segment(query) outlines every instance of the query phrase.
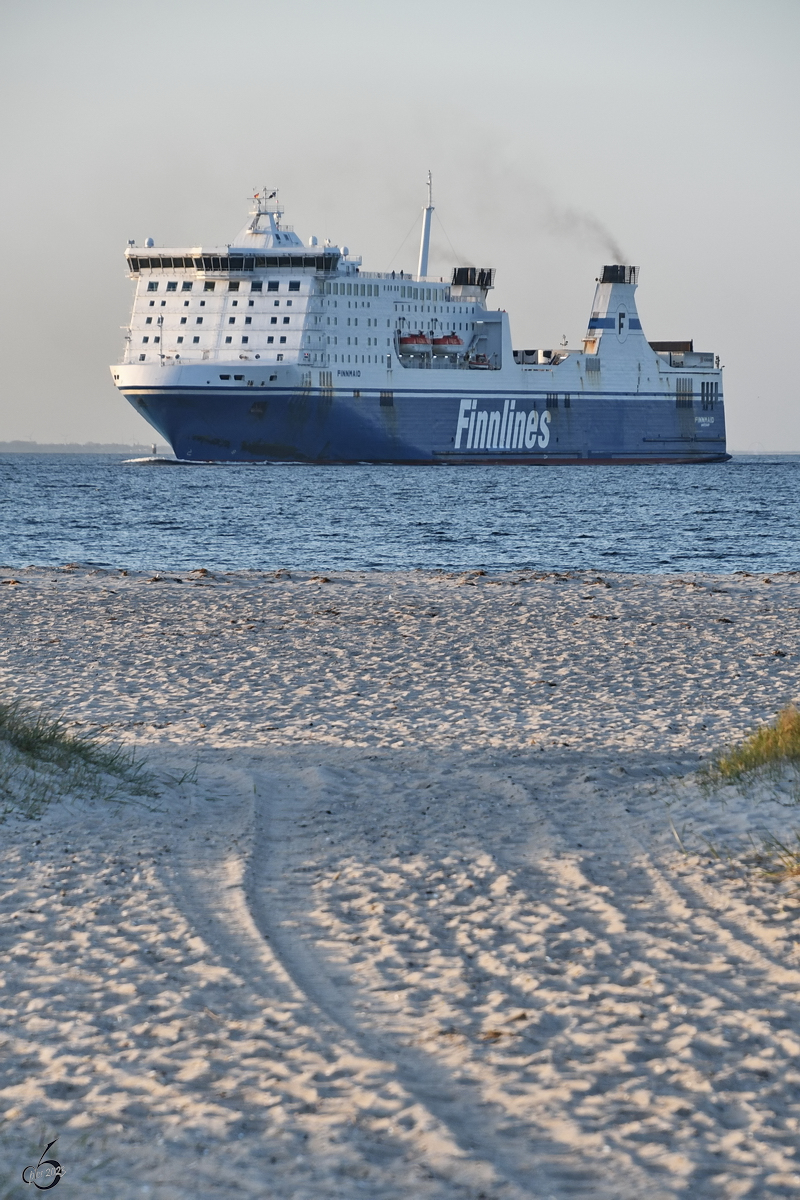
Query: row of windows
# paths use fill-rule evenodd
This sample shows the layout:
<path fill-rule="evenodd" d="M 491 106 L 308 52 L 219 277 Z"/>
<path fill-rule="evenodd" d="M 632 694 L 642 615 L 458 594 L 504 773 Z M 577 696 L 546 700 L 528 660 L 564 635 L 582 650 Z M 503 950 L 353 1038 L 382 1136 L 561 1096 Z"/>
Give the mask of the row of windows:
<path fill-rule="evenodd" d="M 242 336 L 242 345 L 249 344 L 249 336 Z M 199 344 L 200 340 L 199 335 L 192 338 L 192 344 Z M 149 344 L 150 339 L 149 336 L 143 336 L 142 341 L 143 344 Z M 184 336 L 178 336 L 176 340 L 178 344 L 184 344 Z M 274 336 L 267 336 L 267 344 L 274 344 Z M 278 339 L 280 344 L 285 344 L 287 340 L 286 336 L 282 336 Z M 232 343 L 232 336 L 228 336 L 224 339 L 226 344 Z M 153 344 L 157 344 L 161 341 L 157 335 L 153 339 Z"/>
<path fill-rule="evenodd" d="M 309 269 L 317 271 L 331 272 L 338 269 L 339 261 L 338 253 L 311 256 L 302 255 L 279 257 L 245 257 L 237 255 L 227 256 L 208 255 L 193 257 L 162 256 L 145 258 L 129 257 L 128 262 L 130 271 L 137 274 L 141 269 L 155 270 L 192 269 L 199 271 L 242 271 L 246 272 L 261 268 L 294 269 Z"/>
<path fill-rule="evenodd" d="M 293 301 L 290 299 L 285 301 L 286 307 L 292 307 Z M 273 307 L 280 307 L 281 301 L 276 299 L 273 303 Z M 199 300 L 199 307 L 206 307 L 206 300 Z M 252 300 L 248 300 L 248 307 L 255 307 L 255 302 Z M 236 300 L 231 301 L 231 307 L 237 307 L 239 302 Z M 149 300 L 149 307 L 155 307 L 156 302 L 153 300 Z M 189 307 L 191 301 L 185 300 L 182 307 Z M 163 299 L 160 303 L 160 307 L 166 307 L 167 302 Z"/>
<path fill-rule="evenodd" d="M 380 285 L 371 283 L 324 281 L 321 291 L 329 295 L 375 297 L 380 296 Z M 436 288 L 407 285 L 397 285 L 383 290 L 397 292 L 400 298 L 409 300 L 450 301 L 449 288 Z M 215 292 L 217 282 L 223 287 L 223 281 L 204 280 L 202 289 L 207 292 Z M 242 286 L 243 281 L 229 280 L 226 287 L 229 292 L 238 292 Z M 279 292 L 281 280 L 267 280 L 267 292 Z M 250 292 L 263 292 L 263 280 L 250 281 Z M 288 292 L 300 292 L 300 280 L 289 280 L 288 285 Z M 149 280 L 147 287 L 148 292 L 155 292 L 159 290 L 160 280 Z M 180 290 L 186 292 L 193 291 L 193 281 L 182 281 Z M 166 292 L 176 292 L 178 288 L 178 281 L 167 281 Z"/>
<path fill-rule="evenodd" d="M 247 315 L 244 319 L 244 325 L 251 325 L 253 318 Z M 195 318 L 196 325 L 201 325 L 205 322 L 203 316 Z M 282 322 L 285 326 L 290 324 L 291 318 L 287 316 L 282 318 Z M 228 317 L 228 324 L 233 326 L 236 322 L 236 317 Z M 270 318 L 270 324 L 274 325 L 278 323 L 278 317 L 274 316 Z M 145 321 L 145 325 L 150 325 L 154 322 L 152 317 L 147 317 Z M 180 324 L 183 325 L 187 324 L 188 318 L 184 316 L 180 318 Z M 159 317 L 158 322 L 163 323 L 163 318 Z"/>
<path fill-rule="evenodd" d="M 322 285 L 322 289 L 325 294 L 354 296 L 380 296 L 380 288 L 378 284 L 351 283 L 327 281 Z M 383 289 L 387 291 L 398 291 L 401 298 L 440 301 L 450 300 L 449 289 L 445 288 L 435 288 L 406 285 L 399 285 Z"/>
<path fill-rule="evenodd" d="M 334 335 L 333 337 L 327 335 L 326 344 L 330 345 L 331 344 L 338 345 L 338 337 Z M 373 345 L 377 346 L 380 341 L 376 338 L 367 338 L 366 343 L 369 346 Z M 358 337 L 354 337 L 352 340 L 352 344 L 358 346 Z M 390 339 L 386 338 L 386 342 L 387 348 L 390 344 Z M 347 337 L 347 345 L 351 344 L 351 338 Z"/>
<path fill-rule="evenodd" d="M 280 288 L 280 280 L 269 280 L 267 284 L 267 292 L 278 292 Z M 263 292 L 263 281 L 251 281 L 250 292 Z M 238 292 L 240 288 L 240 281 L 228 281 L 227 292 Z M 288 281 L 288 292 L 300 292 L 300 281 Z M 215 292 L 216 282 L 208 280 L 204 282 L 203 291 L 208 292 Z M 159 281 L 152 280 L 148 283 L 147 292 L 157 292 L 160 286 Z M 193 281 L 183 281 L 181 285 L 181 292 L 191 292 L 193 288 Z M 168 293 L 177 291 L 178 287 L 177 281 L 168 281 L 165 288 Z"/>
<path fill-rule="evenodd" d="M 368 296 L 378 296 L 380 293 L 379 284 L 372 284 L 336 282 L 325 282 L 322 289 L 325 294 L 341 295 Z"/>
<path fill-rule="evenodd" d="M 450 305 L 440 304 L 438 310 L 435 304 L 432 309 L 430 303 L 425 310 L 424 305 L 420 304 L 418 308 L 417 304 L 413 306 L 413 312 L 445 312 L 449 314 L 451 311 Z M 475 306 L 453 304 L 452 309 L 452 313 L 475 313 Z M 411 312 L 412 310 L 412 305 L 394 302 L 394 312 Z M 358 308 L 360 303 L 356 300 L 347 302 L 348 308 L 353 307 Z M 327 300 L 326 305 L 336 307 L 338 306 L 338 300 Z M 371 308 L 371 301 L 361 301 L 361 307 Z M 447 299 L 449 298 L 440 296 L 439 299 Z M 427 289 L 419 289 L 421 293 Z M 436 295 L 432 299 L 437 300 Z M 408 289 L 410 295 L 411 289 Z"/>
<path fill-rule="evenodd" d="M 349 363 L 352 361 L 358 364 L 359 360 L 359 354 L 353 354 L 352 359 L 350 354 L 346 355 L 343 353 L 340 360 L 337 354 L 333 355 L 333 362 Z M 381 355 L 366 355 L 362 354 L 359 361 L 363 364 L 372 362 L 377 363 L 384 360 Z M 329 356 L 327 361 L 332 361 Z M 388 358 L 391 356 L 387 356 L 387 366 L 388 364 Z"/>

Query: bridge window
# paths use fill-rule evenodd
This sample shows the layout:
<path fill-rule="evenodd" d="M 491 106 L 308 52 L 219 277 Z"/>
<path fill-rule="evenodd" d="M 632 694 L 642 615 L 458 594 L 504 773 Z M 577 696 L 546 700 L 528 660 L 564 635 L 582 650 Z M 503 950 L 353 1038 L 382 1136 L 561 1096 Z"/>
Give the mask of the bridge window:
<path fill-rule="evenodd" d="M 262 292 L 262 281 L 251 281 L 251 292 Z"/>
<path fill-rule="evenodd" d="M 290 281 L 287 289 L 291 292 L 299 292 L 300 288 L 300 281 Z"/>
<path fill-rule="evenodd" d="M 239 281 L 229 281 L 228 286 L 228 292 L 238 292 L 240 285 Z"/>
<path fill-rule="evenodd" d="M 182 281 L 181 292 L 191 292 L 193 285 L 191 281 Z"/>
<path fill-rule="evenodd" d="M 215 281 L 205 281 L 204 286 L 204 292 L 213 292 L 215 288 Z"/>
<path fill-rule="evenodd" d="M 268 292 L 279 292 L 279 280 L 269 280 L 267 288 Z"/>
<path fill-rule="evenodd" d="M 159 286 L 157 281 L 150 281 L 147 288 L 148 292 L 156 292 Z"/>

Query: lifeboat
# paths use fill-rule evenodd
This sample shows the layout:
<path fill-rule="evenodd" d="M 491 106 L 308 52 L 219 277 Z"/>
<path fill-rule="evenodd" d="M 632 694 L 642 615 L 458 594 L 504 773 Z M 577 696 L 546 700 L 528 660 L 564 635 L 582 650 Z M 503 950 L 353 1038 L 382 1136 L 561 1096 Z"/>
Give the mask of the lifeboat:
<path fill-rule="evenodd" d="M 489 370 L 491 367 L 489 360 L 485 354 L 477 354 L 468 360 L 468 368 L 474 370 Z"/>
<path fill-rule="evenodd" d="M 464 341 L 454 333 L 452 333 L 439 337 L 434 337 L 432 343 L 433 353 L 436 355 L 450 355 L 459 354 L 463 349 Z"/>
<path fill-rule="evenodd" d="M 399 348 L 401 354 L 411 354 L 418 355 L 431 353 L 431 341 L 422 331 L 414 334 L 407 334 L 399 337 Z"/>

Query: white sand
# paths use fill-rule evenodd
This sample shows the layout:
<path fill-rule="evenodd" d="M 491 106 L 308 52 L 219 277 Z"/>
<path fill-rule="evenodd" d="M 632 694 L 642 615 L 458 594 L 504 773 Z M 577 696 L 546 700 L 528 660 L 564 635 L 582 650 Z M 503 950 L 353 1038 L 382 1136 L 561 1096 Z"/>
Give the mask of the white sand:
<path fill-rule="evenodd" d="M 11 814 L 0 828 L 3 847 L 0 1132 L 6 1197 L 25 1194 L 18 1171 L 57 1133 L 63 1197 L 267 1197 L 289 1200 L 512 1200 L 578 1197 L 786 1197 L 800 1193 L 800 923 L 794 889 L 763 879 L 741 860 L 746 835 L 800 826 L 787 788 L 703 796 L 691 776 L 701 757 L 798 697 L 799 577 L 680 577 L 397 574 L 176 576 L 185 582 L 82 569 L 1 572 L 0 615 L 0 693 L 62 710 L 78 727 L 139 745 L 160 782 L 157 799 L 64 797 L 34 823 Z"/>

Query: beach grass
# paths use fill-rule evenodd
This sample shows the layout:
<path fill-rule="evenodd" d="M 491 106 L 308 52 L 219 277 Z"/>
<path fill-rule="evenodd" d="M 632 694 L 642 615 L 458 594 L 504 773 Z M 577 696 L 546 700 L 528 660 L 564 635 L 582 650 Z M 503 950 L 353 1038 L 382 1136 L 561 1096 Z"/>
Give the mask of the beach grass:
<path fill-rule="evenodd" d="M 791 840 L 784 840 L 772 834 L 765 837 L 755 857 L 764 875 L 768 878 L 778 881 L 783 881 L 800 876 L 800 831 L 794 830 Z"/>
<path fill-rule="evenodd" d="M 701 785 L 710 789 L 731 784 L 743 788 L 766 781 L 773 783 L 773 796 L 787 795 L 793 805 L 800 802 L 797 773 L 800 766 L 800 711 L 795 705 L 788 705 L 778 711 L 772 722 L 756 729 L 739 743 L 719 752 L 700 772 Z M 793 830 L 780 836 L 774 833 L 764 834 L 745 859 L 767 878 L 780 882 L 800 876 L 800 831 Z"/>
<path fill-rule="evenodd" d="M 800 763 L 800 711 L 793 705 L 788 705 L 779 711 L 772 722 L 755 730 L 739 744 L 728 748 L 714 757 L 704 770 L 703 775 L 705 781 L 713 785 L 738 784 L 755 776 L 762 775 L 775 777 L 783 772 L 786 767 L 797 767 Z"/>
<path fill-rule="evenodd" d="M 71 732 L 64 720 L 32 709 L 18 700 L 8 703 L 0 702 L 0 795 L 5 813 L 16 810 L 30 817 L 37 817 L 51 800 L 66 794 L 89 793 L 111 798 L 124 788 L 138 795 L 151 790 L 144 764 L 137 760 L 132 750 L 103 741 L 88 734 Z"/>

